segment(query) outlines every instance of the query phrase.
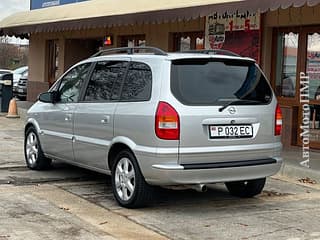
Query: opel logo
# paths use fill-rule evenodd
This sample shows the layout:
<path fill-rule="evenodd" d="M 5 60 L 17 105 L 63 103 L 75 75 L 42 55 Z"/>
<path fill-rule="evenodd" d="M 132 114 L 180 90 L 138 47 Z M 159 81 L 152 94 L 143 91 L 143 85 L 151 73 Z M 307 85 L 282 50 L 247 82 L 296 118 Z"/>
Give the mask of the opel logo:
<path fill-rule="evenodd" d="M 230 114 L 235 114 L 236 112 L 236 108 L 234 107 L 230 107 L 228 110 Z"/>

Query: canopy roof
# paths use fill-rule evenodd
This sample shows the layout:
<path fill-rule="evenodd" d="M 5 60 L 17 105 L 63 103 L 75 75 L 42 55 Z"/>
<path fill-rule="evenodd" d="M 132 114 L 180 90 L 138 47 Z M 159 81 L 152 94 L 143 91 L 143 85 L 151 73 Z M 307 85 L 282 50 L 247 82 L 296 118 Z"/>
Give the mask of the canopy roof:
<path fill-rule="evenodd" d="M 232 12 L 237 10 L 242 11 L 258 11 L 263 12 L 280 8 L 284 9 L 290 7 L 300 7 L 304 5 L 313 6 L 319 4 L 320 0 L 180 0 L 178 1 L 168 0 L 91 0 L 83 2 L 23 12 L 14 14 L 4 19 L 0 23 L 0 33 L 7 35 L 20 35 L 37 32 L 45 32 L 81 29 L 143 23 L 166 22 L 170 21 L 196 18 L 206 16 L 214 12 L 222 13 L 226 11 Z"/>

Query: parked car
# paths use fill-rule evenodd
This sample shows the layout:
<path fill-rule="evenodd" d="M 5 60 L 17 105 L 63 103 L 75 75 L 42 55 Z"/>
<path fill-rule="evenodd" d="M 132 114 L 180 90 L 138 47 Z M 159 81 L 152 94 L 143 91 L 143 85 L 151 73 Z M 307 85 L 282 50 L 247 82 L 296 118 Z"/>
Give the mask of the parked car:
<path fill-rule="evenodd" d="M 21 77 L 27 74 L 28 72 L 28 66 L 23 66 L 18 68 L 13 71 L 13 92 L 16 93 L 17 93 L 18 83 Z"/>
<path fill-rule="evenodd" d="M 28 75 L 28 71 L 26 71 L 21 77 L 16 88 L 16 95 L 19 99 L 24 100 L 26 99 L 27 93 L 27 89 Z"/>
<path fill-rule="evenodd" d="M 12 71 L 7 69 L 0 69 L 0 75 L 11 73 L 12 73 Z"/>
<path fill-rule="evenodd" d="M 113 192 L 116 200 L 121 206 L 132 208 L 142 206 L 149 203 L 155 186 L 184 186 L 204 191 L 207 184 L 223 182 L 231 194 L 241 197 L 252 197 L 262 192 L 266 178 L 278 172 L 282 162 L 280 155 L 281 147 L 280 136 L 282 124 L 281 111 L 276 98 L 265 76 L 253 59 L 218 54 L 188 53 L 166 53 L 159 49 L 143 47 L 121 49 L 122 55 L 106 51 L 77 64 L 70 69 L 53 85 L 49 91 L 39 96 L 39 101 L 30 108 L 25 129 L 25 155 L 27 167 L 34 170 L 41 170 L 49 167 L 54 158 L 74 165 L 111 175 Z M 145 51 L 139 54 L 134 51 Z"/>

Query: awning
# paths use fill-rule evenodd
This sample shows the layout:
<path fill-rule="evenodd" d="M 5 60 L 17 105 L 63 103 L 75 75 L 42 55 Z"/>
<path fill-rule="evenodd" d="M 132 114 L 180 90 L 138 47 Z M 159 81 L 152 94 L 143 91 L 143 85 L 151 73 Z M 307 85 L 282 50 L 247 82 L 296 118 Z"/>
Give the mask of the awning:
<path fill-rule="evenodd" d="M 180 0 L 178 1 L 168 0 L 91 0 L 84 2 L 17 13 L 10 16 L 4 19 L 0 22 L 0 31 L 2 35 L 22 35 L 30 33 L 59 31 L 83 29 L 133 24 L 165 22 L 179 20 L 188 20 L 209 15 L 215 12 L 223 13 L 227 11 L 232 12 L 237 10 L 242 11 L 256 11 L 265 12 L 269 10 L 275 10 L 279 8 L 300 7 L 304 5 L 313 6 L 319 4 L 320 0 Z"/>

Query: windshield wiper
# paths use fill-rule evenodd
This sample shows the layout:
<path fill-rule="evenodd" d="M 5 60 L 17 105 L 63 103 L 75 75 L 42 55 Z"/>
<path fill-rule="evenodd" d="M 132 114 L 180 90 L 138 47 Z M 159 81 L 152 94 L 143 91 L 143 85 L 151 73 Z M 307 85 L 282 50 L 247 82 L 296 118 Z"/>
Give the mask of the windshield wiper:
<path fill-rule="evenodd" d="M 234 100 L 226 103 L 226 104 L 219 108 L 219 112 L 221 112 L 231 105 L 236 104 L 241 104 L 241 105 L 243 104 L 262 103 L 261 101 L 253 100 L 246 100 L 236 99 L 238 100 Z"/>

